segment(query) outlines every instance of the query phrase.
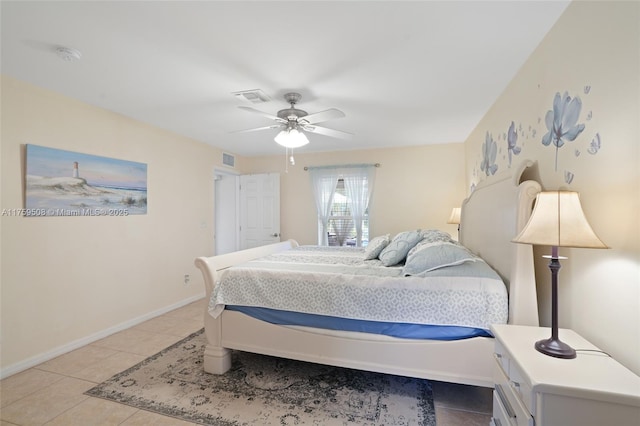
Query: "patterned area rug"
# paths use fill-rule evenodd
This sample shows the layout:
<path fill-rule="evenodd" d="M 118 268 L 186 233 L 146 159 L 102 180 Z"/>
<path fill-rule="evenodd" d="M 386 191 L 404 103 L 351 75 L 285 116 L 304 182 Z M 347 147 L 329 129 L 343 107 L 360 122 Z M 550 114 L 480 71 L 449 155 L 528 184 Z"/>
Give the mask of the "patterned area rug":
<path fill-rule="evenodd" d="M 411 425 L 436 426 L 431 386 L 428 381 L 321 365 L 242 352 L 233 351 L 233 368 L 224 375 L 214 375 L 203 372 L 202 361 L 206 338 L 201 330 L 86 392 L 87 395 L 103 398 L 138 408 L 196 423 L 225 426 L 258 425 Z"/>

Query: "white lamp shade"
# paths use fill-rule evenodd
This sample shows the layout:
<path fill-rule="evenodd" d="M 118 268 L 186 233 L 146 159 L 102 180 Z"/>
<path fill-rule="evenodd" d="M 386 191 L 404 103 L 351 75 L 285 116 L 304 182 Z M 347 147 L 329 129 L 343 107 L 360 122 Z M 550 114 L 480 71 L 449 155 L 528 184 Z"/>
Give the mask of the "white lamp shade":
<path fill-rule="evenodd" d="M 461 212 L 461 208 L 453 208 L 451 215 L 447 222 L 449 224 L 460 224 Z"/>
<path fill-rule="evenodd" d="M 536 198 L 535 206 L 530 219 L 518 236 L 512 242 L 561 247 L 597 248 L 609 248 L 597 236 L 589 224 L 583 212 L 577 192 L 565 191 L 540 192 Z"/>
<path fill-rule="evenodd" d="M 275 142 L 285 147 L 290 148 L 297 148 L 305 145 L 309 143 L 309 141 L 305 134 L 301 132 L 294 128 L 287 128 L 278 133 L 278 135 L 274 138 Z"/>

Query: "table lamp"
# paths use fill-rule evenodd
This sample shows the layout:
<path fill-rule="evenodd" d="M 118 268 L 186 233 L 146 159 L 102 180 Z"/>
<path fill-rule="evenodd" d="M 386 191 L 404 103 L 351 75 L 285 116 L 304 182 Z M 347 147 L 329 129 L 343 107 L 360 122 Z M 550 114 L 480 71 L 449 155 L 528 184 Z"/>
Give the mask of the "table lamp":
<path fill-rule="evenodd" d="M 447 222 L 449 224 L 457 224 L 458 226 L 458 233 L 460 230 L 461 208 L 453 208 L 450 217 Z"/>
<path fill-rule="evenodd" d="M 577 192 L 565 191 L 550 191 L 538 193 L 532 214 L 528 222 L 519 234 L 511 241 L 520 243 L 551 246 L 551 256 L 543 256 L 550 259 L 549 268 L 551 272 L 552 306 L 552 336 L 548 339 L 540 340 L 535 343 L 535 349 L 544 354 L 559 358 L 572 359 L 576 357 L 576 351 L 558 338 L 558 287 L 557 282 L 560 265 L 559 259 L 567 259 L 558 255 L 558 247 L 591 248 L 608 248 L 597 236 L 590 226 L 583 212 Z"/>

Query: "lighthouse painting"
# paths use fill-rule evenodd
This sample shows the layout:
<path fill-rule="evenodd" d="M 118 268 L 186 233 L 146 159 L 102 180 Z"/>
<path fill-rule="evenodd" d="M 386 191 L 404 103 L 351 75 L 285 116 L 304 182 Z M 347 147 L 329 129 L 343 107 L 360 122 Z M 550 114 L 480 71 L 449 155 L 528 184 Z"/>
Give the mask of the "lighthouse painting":
<path fill-rule="evenodd" d="M 27 216 L 123 216 L 147 214 L 147 164 L 69 151 L 28 144 L 26 146 L 25 195 Z"/>

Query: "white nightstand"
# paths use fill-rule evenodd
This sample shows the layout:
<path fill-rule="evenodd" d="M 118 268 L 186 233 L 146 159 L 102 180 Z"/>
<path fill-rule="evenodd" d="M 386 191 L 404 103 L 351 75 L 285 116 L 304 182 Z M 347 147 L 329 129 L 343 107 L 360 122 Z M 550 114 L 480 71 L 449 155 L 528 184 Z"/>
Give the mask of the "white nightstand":
<path fill-rule="evenodd" d="M 496 325 L 491 327 L 495 337 L 495 383 L 492 424 L 498 426 L 572 426 L 640 426 L 640 378 L 610 357 L 600 352 L 580 351 L 582 349 L 597 350 L 599 349 L 571 330 L 559 329 L 559 338 L 577 350 L 577 359 L 559 359 L 542 354 L 535 350 L 534 343 L 551 335 L 550 329 L 545 328 L 509 325 Z"/>

